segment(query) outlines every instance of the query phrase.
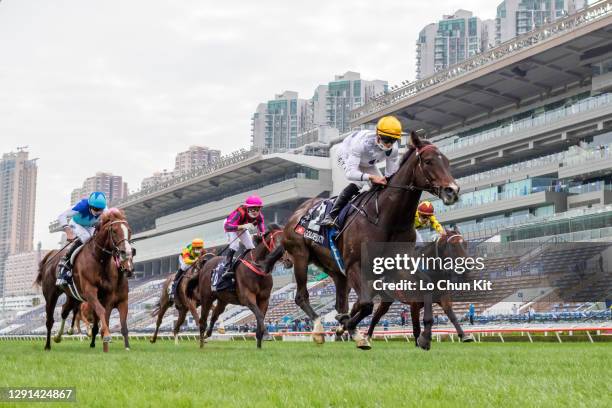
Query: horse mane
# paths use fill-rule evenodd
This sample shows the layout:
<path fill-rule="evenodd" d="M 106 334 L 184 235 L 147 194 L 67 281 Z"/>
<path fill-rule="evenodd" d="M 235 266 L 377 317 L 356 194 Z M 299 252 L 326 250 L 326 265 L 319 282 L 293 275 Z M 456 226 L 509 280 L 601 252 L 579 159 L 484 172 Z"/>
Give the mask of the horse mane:
<path fill-rule="evenodd" d="M 405 162 L 409 159 L 413 152 L 417 150 L 414 146 L 410 145 L 408 149 L 404 154 L 401 159 L 400 163 L 400 167 L 405 164 Z M 426 140 L 421 140 L 421 142 L 422 146 L 431 145 L 432 143 Z"/>
<path fill-rule="evenodd" d="M 100 224 L 103 225 L 109 222 L 118 221 L 122 221 L 126 220 L 125 214 L 123 210 L 116 208 L 113 207 L 104 212 L 100 218 Z"/>

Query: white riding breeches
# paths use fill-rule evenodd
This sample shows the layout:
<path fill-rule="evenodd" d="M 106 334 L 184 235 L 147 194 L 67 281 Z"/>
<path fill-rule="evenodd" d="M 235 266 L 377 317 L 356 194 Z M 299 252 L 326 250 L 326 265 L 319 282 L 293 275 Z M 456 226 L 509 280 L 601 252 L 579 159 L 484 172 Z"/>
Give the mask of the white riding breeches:
<path fill-rule="evenodd" d="M 252 249 L 255 247 L 250 233 L 248 230 L 243 230 L 239 231 L 230 231 L 225 233 L 228 239 L 230 249 L 234 250 L 238 252 L 241 242 L 246 249 Z"/>
<path fill-rule="evenodd" d="M 90 240 L 95 230 L 95 227 L 85 227 L 79 224 L 78 224 L 71 220 L 68 225 L 83 244 L 84 244 Z"/>

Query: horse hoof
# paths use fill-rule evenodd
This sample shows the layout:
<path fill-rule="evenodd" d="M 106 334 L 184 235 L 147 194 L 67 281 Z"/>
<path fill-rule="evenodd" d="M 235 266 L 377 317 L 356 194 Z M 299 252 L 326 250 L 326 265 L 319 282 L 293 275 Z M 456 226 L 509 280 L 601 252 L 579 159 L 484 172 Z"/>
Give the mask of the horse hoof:
<path fill-rule="evenodd" d="M 62 339 L 63 338 L 59 337 L 55 336 L 54 338 L 53 336 L 53 341 L 56 343 L 61 343 Z"/>
<path fill-rule="evenodd" d="M 468 335 L 464 335 L 461 340 L 464 343 L 470 343 L 475 341 L 475 339 L 472 334 L 466 334 Z"/>
<path fill-rule="evenodd" d="M 418 337 L 417 342 L 418 347 L 419 347 L 424 350 L 430 350 L 431 345 L 429 341 L 427 341 L 422 335 Z"/>
<path fill-rule="evenodd" d="M 127 347 L 126 346 L 125 351 L 129 351 L 128 352 L 131 350 L 129 349 L 131 348 Z"/>
<path fill-rule="evenodd" d="M 371 349 L 371 345 L 369 341 L 365 338 L 363 339 L 358 341 L 357 344 L 357 348 L 361 349 L 362 350 L 369 350 Z"/>
<path fill-rule="evenodd" d="M 325 342 L 325 337 L 323 333 L 313 333 L 312 335 L 313 341 L 317 344 L 324 344 Z"/>
<path fill-rule="evenodd" d="M 68 335 L 73 335 L 74 333 L 73 329 L 71 327 L 67 332 Z"/>
<path fill-rule="evenodd" d="M 155 339 L 151 338 L 149 340 L 151 344 L 153 344 L 157 341 Z"/>
<path fill-rule="evenodd" d="M 88 329 L 87 334 L 87 335 L 90 339 L 92 336 L 92 330 L 90 329 Z"/>

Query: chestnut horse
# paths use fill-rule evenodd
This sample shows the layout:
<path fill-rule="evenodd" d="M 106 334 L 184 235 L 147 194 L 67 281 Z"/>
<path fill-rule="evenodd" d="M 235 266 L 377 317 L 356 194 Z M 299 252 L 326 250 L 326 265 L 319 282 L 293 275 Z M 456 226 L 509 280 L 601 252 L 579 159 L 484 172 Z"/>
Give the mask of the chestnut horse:
<path fill-rule="evenodd" d="M 236 291 L 225 290 L 218 292 L 212 290 L 211 283 L 212 274 L 216 267 L 225 257 L 218 256 L 205 263 L 196 283 L 193 278 L 189 283 L 187 291 L 189 296 L 197 285 L 200 293 L 201 312 L 199 321 L 200 337 L 200 347 L 204 347 L 205 339 L 211 336 L 215 324 L 218 318 L 223 312 L 228 304 L 242 305 L 248 307 L 256 317 L 257 323 L 256 337 L 258 349 L 261 345 L 265 330 L 264 320 L 268 308 L 269 300 L 273 284 L 272 275 L 263 271 L 259 264 L 265 261 L 267 256 L 279 245 L 282 238 L 282 230 L 279 226 L 272 224 L 267 232 L 262 237 L 254 236 L 255 248 L 249 251 L 242 257 L 243 261 L 238 261 L 235 268 Z M 217 301 L 211 317 L 210 325 L 207 325 L 208 314 L 215 300 Z"/>
<path fill-rule="evenodd" d="M 113 208 L 103 213 L 92 237 L 80 250 L 73 264 L 72 273 L 74 282 L 82 299 L 90 304 L 94 311 L 91 347 L 95 347 L 95 338 L 98 332 L 98 322 L 102 323 L 103 351 L 108 352 L 111 336 L 109 326 L 109 320 L 112 309 L 118 308 L 125 348 L 129 350 L 127 322 L 128 304 L 128 277 L 132 276 L 134 251 L 130 244 L 131 232 L 124 214 L 121 210 Z M 72 297 L 68 288 L 60 288 L 56 286 L 57 267 L 62 252 L 52 251 L 44 257 L 39 266 L 39 272 L 35 283 L 41 286 L 46 303 L 46 319 L 47 335 L 45 350 L 50 350 L 51 331 L 54 323 L 54 310 L 59 297 L 63 292 L 68 297 L 61 311 L 62 322 L 55 341 L 60 342 L 66 319 L 71 311 L 77 307 L 80 301 Z"/>
<path fill-rule="evenodd" d="M 422 191 L 427 191 L 441 198 L 445 205 L 453 205 L 458 199 L 459 188 L 450 172 L 449 160 L 434 145 L 419 138 L 413 131 L 410 135 L 411 146 L 402 158 L 398 171 L 388 179 L 388 183 L 384 188 L 377 186 L 353 202 L 359 208 L 347 220 L 335 241 L 344 262 L 346 275 L 342 273 L 335 263 L 330 250 L 307 239 L 295 231 L 299 221 L 311 207 L 322 200 L 317 198 L 307 201 L 297 209 L 286 224 L 282 246 L 289 254 L 293 262 L 297 288 L 295 301 L 314 323 L 313 338 L 319 344 L 324 342 L 323 328 L 320 317 L 310 305 L 307 287 L 307 268 L 310 263 L 314 263 L 323 269 L 333 280 L 336 288 L 336 309 L 339 314 L 336 318 L 357 343 L 357 347 L 366 350 L 372 348 L 369 342 L 356 328 L 360 321 L 373 311 L 372 287 L 361 287 L 361 244 L 372 242 L 415 242 L 416 234 L 413 223 Z M 348 316 L 348 297 L 351 287 L 359 297 Z M 427 321 L 424 336 L 431 340 L 431 322 Z M 279 249 L 270 260 L 279 260 L 283 252 Z"/>
<path fill-rule="evenodd" d="M 173 333 L 176 345 L 178 342 L 178 335 L 181 327 L 184 322 L 188 312 L 190 311 L 196 323 L 199 319 L 197 308 L 200 303 L 199 293 L 195 289 L 188 297 L 186 293 L 187 284 L 191 278 L 196 278 L 206 262 L 215 256 L 211 253 L 207 253 L 198 259 L 187 271 L 177 286 L 174 305 L 177 310 L 178 314 L 177 320 L 174 326 Z M 157 317 L 156 324 L 156 328 L 150 342 L 155 343 L 157 339 L 158 333 L 165 314 L 172 304 L 169 299 L 168 289 L 172 284 L 176 273 L 169 275 L 164 284 L 163 283 L 160 299 L 151 315 Z"/>
<path fill-rule="evenodd" d="M 88 302 L 82 302 L 73 312 L 73 318 L 71 326 L 67 333 L 68 335 L 77 334 L 81 334 L 81 327 L 80 323 L 83 322 L 85 325 L 88 337 L 92 337 L 93 310 Z"/>
<path fill-rule="evenodd" d="M 463 237 L 456 228 L 453 230 L 447 230 L 446 236 L 441 236 L 434 242 L 427 245 L 423 252 L 424 256 L 446 259 L 447 258 L 463 258 L 467 257 L 466 244 Z M 462 342 L 473 342 L 475 338 L 470 334 L 465 334 L 453 310 L 451 296 L 449 293 L 441 293 L 437 302 L 442 308 L 455 328 L 459 337 Z M 413 327 L 413 334 L 415 338 L 415 345 L 419 345 L 417 341 L 421 333 L 420 318 L 420 311 L 424 306 L 424 302 L 416 302 L 405 299 L 399 299 L 404 303 L 410 305 L 411 316 Z M 393 302 L 387 301 L 381 301 L 374 313 L 368 331 L 368 338 L 371 340 L 375 327 L 383 316 L 387 313 Z M 402 297 L 396 293 L 395 297 Z M 434 273 L 441 271 L 428 271 Z"/>

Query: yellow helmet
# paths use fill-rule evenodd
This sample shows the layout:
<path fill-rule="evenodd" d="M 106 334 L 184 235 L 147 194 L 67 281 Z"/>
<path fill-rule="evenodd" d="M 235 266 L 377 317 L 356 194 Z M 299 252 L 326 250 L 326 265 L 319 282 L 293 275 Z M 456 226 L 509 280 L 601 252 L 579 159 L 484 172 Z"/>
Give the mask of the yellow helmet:
<path fill-rule="evenodd" d="M 395 138 L 400 140 L 402 133 L 402 126 L 400 121 L 394 116 L 385 116 L 378 120 L 376 129 L 379 136 L 386 136 Z"/>
<path fill-rule="evenodd" d="M 192 248 L 202 248 L 204 247 L 204 243 L 203 239 L 199 238 L 194 238 L 191 244 Z"/>

